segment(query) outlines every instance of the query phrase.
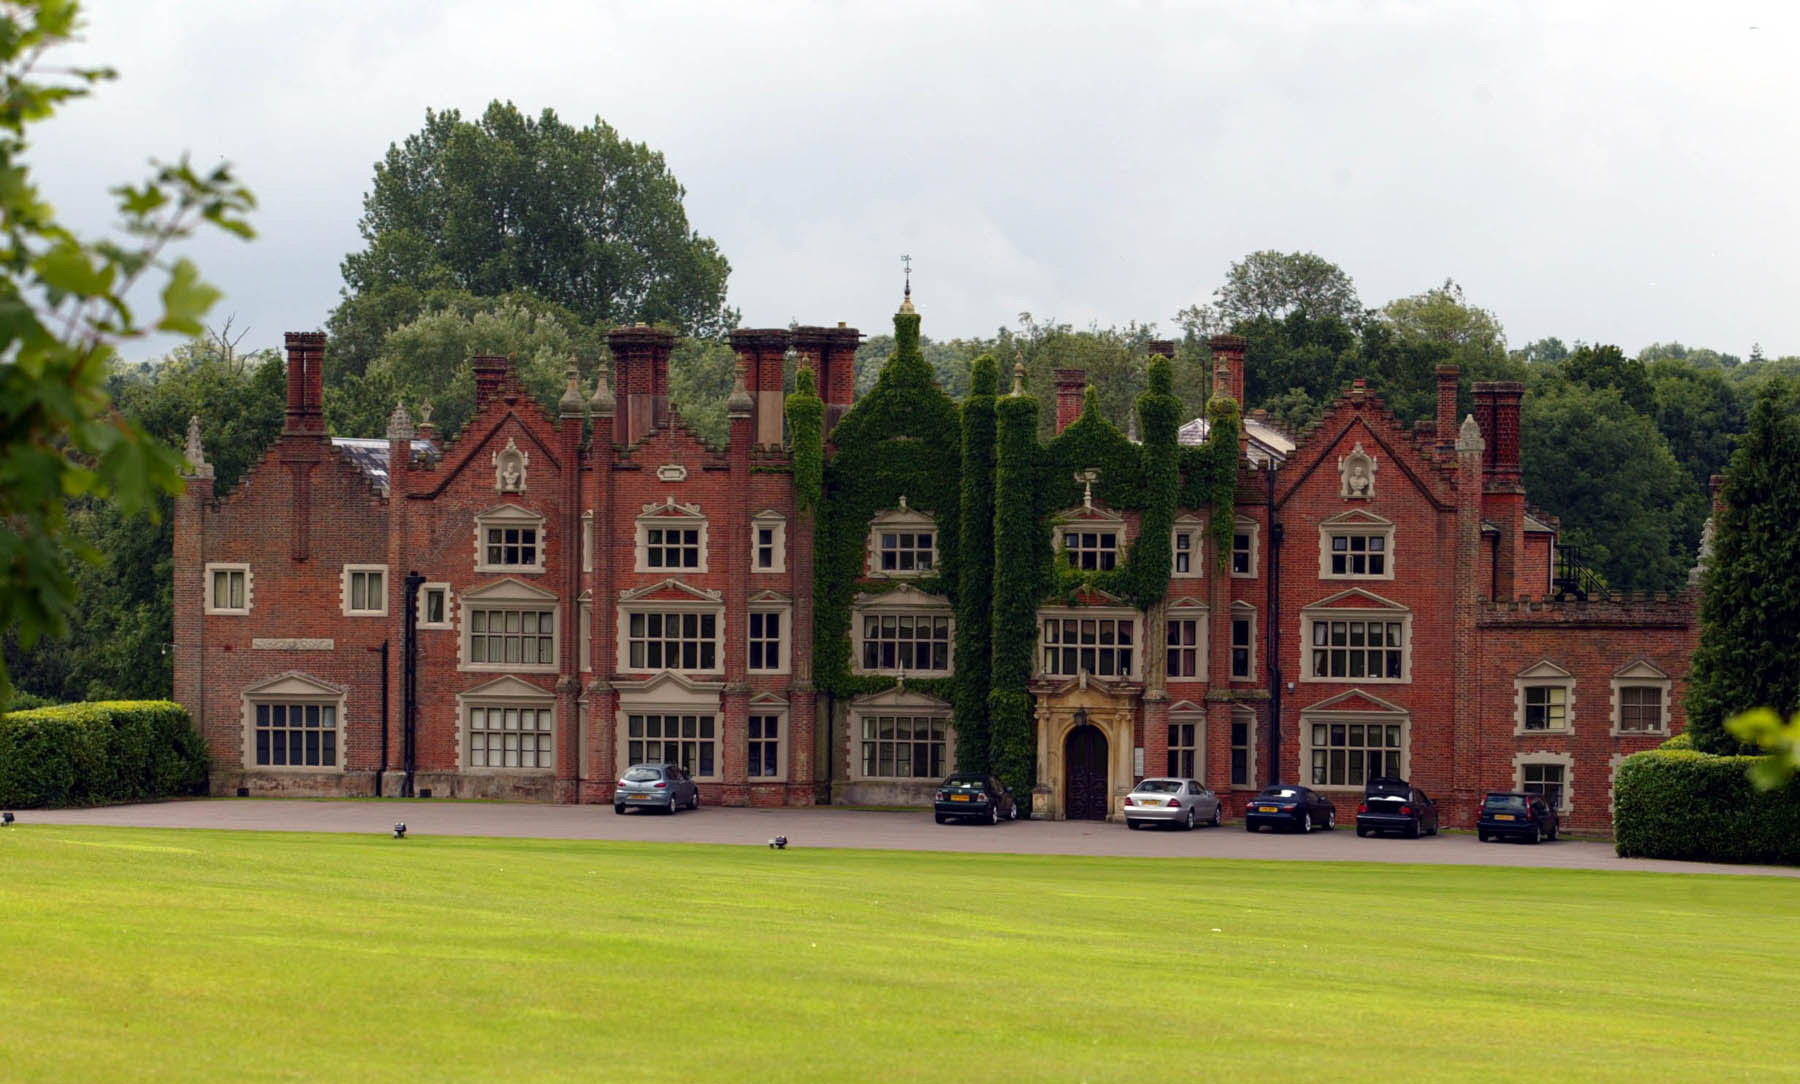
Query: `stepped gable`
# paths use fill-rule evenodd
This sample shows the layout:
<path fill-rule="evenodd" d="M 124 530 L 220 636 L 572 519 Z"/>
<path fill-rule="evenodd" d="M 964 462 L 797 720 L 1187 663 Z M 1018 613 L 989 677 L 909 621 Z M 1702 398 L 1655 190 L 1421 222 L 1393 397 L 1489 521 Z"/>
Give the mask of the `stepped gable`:
<path fill-rule="evenodd" d="M 415 499 L 437 498 L 472 463 L 480 470 L 479 458 L 510 420 L 515 422 L 532 445 L 529 452 L 534 461 L 547 463 L 552 470 L 559 472 L 564 468 L 553 440 L 558 423 L 551 420 L 534 398 L 525 392 L 506 358 L 477 358 L 478 407 L 474 416 L 459 434 L 446 445 L 437 460 L 422 466 L 420 470 L 439 474 L 434 485 L 411 492 L 408 496 Z M 479 370 L 483 362 L 488 363 L 487 370 Z"/>
<path fill-rule="evenodd" d="M 1430 498 L 1440 511 L 1451 511 L 1455 508 L 1454 471 L 1424 455 L 1414 441 L 1411 428 L 1400 421 L 1379 397 L 1368 390 L 1360 377 L 1305 434 L 1277 476 L 1275 505 L 1280 506 L 1321 466 L 1336 469 L 1327 459 L 1343 438 L 1354 431 L 1364 434 L 1386 455 L 1389 463 L 1410 480 L 1416 489 Z"/>

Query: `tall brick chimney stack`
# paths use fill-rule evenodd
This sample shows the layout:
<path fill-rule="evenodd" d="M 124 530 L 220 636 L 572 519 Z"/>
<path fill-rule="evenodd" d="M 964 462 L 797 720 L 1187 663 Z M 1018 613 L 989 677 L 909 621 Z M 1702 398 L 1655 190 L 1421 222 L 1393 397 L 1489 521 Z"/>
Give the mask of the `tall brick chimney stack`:
<path fill-rule="evenodd" d="M 828 435 L 853 403 L 855 376 L 854 367 L 855 353 L 862 339 L 860 331 L 839 322 L 836 327 L 800 327 L 794 333 L 793 343 L 797 351 L 813 365 L 818 378 L 819 393 L 825 404 L 824 432 Z"/>
<path fill-rule="evenodd" d="M 673 331 L 640 324 L 616 328 L 608 333 L 608 343 L 614 358 L 617 406 L 615 429 L 617 442 L 628 445 L 636 442 L 667 421 L 668 409 L 668 364 L 674 341 Z"/>
<path fill-rule="evenodd" d="M 1082 415 L 1087 377 L 1084 369 L 1063 368 L 1054 370 L 1053 375 L 1056 391 L 1056 432 L 1061 433 Z"/>
<path fill-rule="evenodd" d="M 488 403 L 499 393 L 509 367 L 509 361 L 505 356 L 493 355 L 477 355 L 472 360 L 471 364 L 476 384 L 476 401 L 478 409 Z"/>
<path fill-rule="evenodd" d="M 290 332 L 285 335 L 287 354 L 287 399 L 284 435 L 324 435 L 325 429 L 322 411 L 322 357 L 326 335 L 316 332 Z"/>
<path fill-rule="evenodd" d="M 1521 484 L 1520 410 L 1524 387 L 1523 383 L 1507 381 L 1483 381 L 1475 384 L 1476 410 L 1475 416 L 1486 441 L 1484 472 L 1489 486 L 1513 487 Z"/>
<path fill-rule="evenodd" d="M 730 345 L 738 355 L 744 375 L 746 391 L 751 400 L 752 440 L 756 445 L 781 445 L 783 431 L 785 353 L 791 341 L 798 339 L 799 332 L 791 334 L 787 329 L 734 329 L 730 334 Z M 806 359 L 817 371 L 819 362 L 816 356 Z"/>
<path fill-rule="evenodd" d="M 1444 364 L 1436 367 L 1437 394 L 1435 436 L 1435 442 L 1440 455 L 1454 455 L 1454 447 L 1458 436 L 1457 405 L 1459 368 L 1454 365 Z"/>
<path fill-rule="evenodd" d="M 1153 356 L 1160 355 L 1171 360 L 1175 359 L 1175 342 L 1171 340 L 1151 340 L 1146 343 L 1146 348 L 1148 355 Z"/>
<path fill-rule="evenodd" d="M 1247 341 L 1242 335 L 1222 334 L 1211 337 L 1207 342 L 1213 354 L 1214 377 L 1212 395 L 1216 396 L 1225 395 L 1242 405 L 1244 401 L 1244 366 Z"/>

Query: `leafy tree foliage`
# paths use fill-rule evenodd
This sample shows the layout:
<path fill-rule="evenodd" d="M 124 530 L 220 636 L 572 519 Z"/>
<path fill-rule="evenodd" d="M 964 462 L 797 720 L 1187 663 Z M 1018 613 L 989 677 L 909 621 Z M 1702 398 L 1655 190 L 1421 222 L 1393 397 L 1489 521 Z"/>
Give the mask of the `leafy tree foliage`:
<path fill-rule="evenodd" d="M 1744 431 L 1747 423 L 1744 397 L 1720 370 L 1696 367 L 1682 361 L 1663 359 L 1647 366 L 1655 422 L 1678 460 L 1691 476 L 1699 493 L 1706 494 L 1710 476 L 1721 472 L 1728 461 L 1733 439 Z"/>
<path fill-rule="evenodd" d="M 1693 562 L 1689 539 L 1697 537 L 1699 525 L 1692 482 L 1650 420 L 1630 407 L 1613 387 L 1595 388 L 1567 382 L 1548 382 L 1524 398 L 1521 421 L 1522 463 L 1527 493 L 1537 503 L 1561 516 L 1566 543 L 1581 547 L 1589 562 L 1616 589 L 1670 590 L 1682 585 Z"/>
<path fill-rule="evenodd" d="M 1392 328 L 1397 339 L 1411 343 L 1436 345 L 1444 349 L 1444 360 L 1468 369 L 1486 368 L 1506 361 L 1505 332 L 1492 312 L 1467 303 L 1462 287 L 1447 277 L 1442 285 L 1419 294 L 1393 300 L 1382 308 L 1381 316 Z"/>
<path fill-rule="evenodd" d="M 1552 364 L 1566 359 L 1570 353 L 1568 346 L 1558 337 L 1546 337 L 1527 344 L 1511 353 L 1513 359 L 1523 364 Z"/>
<path fill-rule="evenodd" d="M 1595 388 L 1614 388 L 1630 407 L 1649 416 L 1654 410 L 1651 386 L 1644 362 L 1626 357 L 1616 345 L 1583 345 L 1561 364 L 1561 372 L 1570 380 Z"/>
<path fill-rule="evenodd" d="M 89 561 L 98 557 L 73 527 L 66 503 L 71 496 L 113 501 L 126 516 L 153 510 L 159 495 L 180 489 L 180 457 L 111 407 L 105 384 L 116 343 L 158 330 L 198 335 L 201 318 L 218 296 L 186 259 L 167 260 L 165 247 L 207 223 L 246 238 L 252 232 L 241 216 L 254 202 L 225 166 L 201 174 L 186 162 L 158 166 L 149 181 L 114 189 L 129 242 L 83 240 L 61 224 L 30 175 L 28 130 L 115 75 L 109 68 L 42 67 L 46 55 L 75 39 L 81 24 L 74 0 L 9 0 L 0 11 L 0 203 L 0 396 L 0 616 L 7 637 L 29 651 L 44 634 L 66 635 L 77 594 L 64 548 Z M 166 280 L 150 317 L 140 318 L 127 297 L 150 277 Z M 9 669 L 0 661 L 0 696 L 10 689 Z"/>
<path fill-rule="evenodd" d="M 1778 380 L 1759 393 L 1750 411 L 1748 430 L 1733 453 L 1725 475 L 1722 511 L 1714 518 L 1711 555 L 1702 579 L 1701 638 L 1694 655 L 1687 697 L 1688 730 L 1698 751 L 1721 754 L 1755 751 L 1726 731 L 1726 720 L 1740 712 L 1765 706 L 1785 718 L 1800 710 L 1800 530 L 1795 529 L 1794 510 L 1800 507 L 1800 416 L 1796 416 L 1796 385 Z"/>
<path fill-rule="evenodd" d="M 1177 315 L 1177 321 L 1204 334 L 1235 329 L 1242 323 L 1258 319 L 1284 320 L 1295 313 L 1317 320 L 1333 318 L 1348 322 L 1363 310 L 1351 277 L 1336 265 L 1312 253 L 1264 250 L 1251 253 L 1230 265 L 1223 285 L 1215 291 L 1212 305 L 1189 307 Z"/>
<path fill-rule="evenodd" d="M 1648 365 L 1661 360 L 1670 359 L 1684 361 L 1697 368 L 1714 369 L 1731 369 L 1741 364 L 1742 359 L 1735 355 L 1724 353 L 1708 348 L 1691 348 L 1677 341 L 1653 343 L 1643 348 L 1638 355 L 1639 360 Z"/>
<path fill-rule="evenodd" d="M 588 128 L 570 127 L 548 109 L 531 119 L 511 104 L 495 101 L 478 120 L 464 120 L 457 110 L 427 111 L 425 125 L 377 163 L 359 227 L 368 247 L 345 258 L 341 269 L 351 298 L 396 287 L 461 289 L 486 298 L 521 290 L 562 306 L 592 324 L 640 321 L 674 324 L 688 334 L 715 335 L 736 323 L 724 304 L 729 266 L 713 241 L 690 229 L 682 203 L 685 193 L 658 151 L 626 139 L 597 117 Z"/>

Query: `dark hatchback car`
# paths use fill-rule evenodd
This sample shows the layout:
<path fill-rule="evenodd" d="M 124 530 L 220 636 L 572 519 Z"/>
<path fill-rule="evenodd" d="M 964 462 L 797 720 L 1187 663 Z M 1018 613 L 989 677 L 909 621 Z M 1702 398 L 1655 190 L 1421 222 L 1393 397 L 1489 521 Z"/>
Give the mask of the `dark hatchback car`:
<path fill-rule="evenodd" d="M 1415 839 L 1424 834 L 1437 835 L 1439 825 L 1439 815 L 1436 803 L 1423 792 L 1403 779 L 1385 776 L 1370 778 L 1365 787 L 1365 795 L 1357 810 L 1356 832 L 1359 837 L 1390 832 L 1396 832 Z"/>
<path fill-rule="evenodd" d="M 934 809 L 936 823 L 944 824 L 954 819 L 977 821 L 992 824 L 1016 818 L 1017 811 L 1013 796 L 1004 785 L 991 776 L 958 772 L 946 778 L 939 786 L 935 794 Z"/>
<path fill-rule="evenodd" d="M 1328 830 L 1335 829 L 1335 806 L 1327 797 L 1304 786 L 1277 784 L 1266 787 L 1247 802 L 1245 810 L 1245 828 L 1252 833 L 1263 827 L 1287 828 L 1298 832 L 1310 832 L 1316 827 Z"/>
<path fill-rule="evenodd" d="M 664 763 L 642 763 L 630 766 L 619 780 L 614 797 L 615 814 L 623 814 L 628 808 L 655 809 L 671 814 L 682 808 L 699 809 L 700 798 L 697 786 L 689 775 L 678 766 Z"/>
<path fill-rule="evenodd" d="M 1489 792 L 1485 797 L 1478 815 L 1477 830 L 1479 840 L 1485 842 L 1492 838 L 1516 838 L 1534 844 L 1543 839 L 1556 840 L 1560 822 L 1555 811 L 1541 795 L 1516 792 Z"/>

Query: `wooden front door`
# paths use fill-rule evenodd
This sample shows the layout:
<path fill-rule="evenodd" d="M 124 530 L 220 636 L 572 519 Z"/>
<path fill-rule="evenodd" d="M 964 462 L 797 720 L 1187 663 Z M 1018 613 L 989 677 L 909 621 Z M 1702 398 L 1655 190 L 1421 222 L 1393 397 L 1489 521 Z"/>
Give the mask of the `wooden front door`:
<path fill-rule="evenodd" d="M 1107 805 L 1107 739 L 1100 729 L 1091 725 L 1082 725 L 1071 731 L 1065 743 L 1066 788 L 1065 805 L 1067 819 L 1079 820 L 1104 820 L 1108 812 Z"/>

